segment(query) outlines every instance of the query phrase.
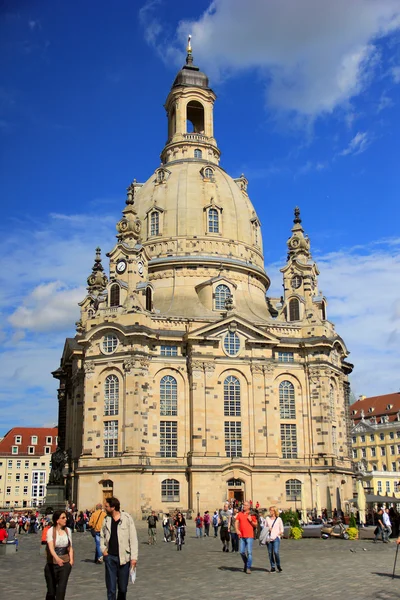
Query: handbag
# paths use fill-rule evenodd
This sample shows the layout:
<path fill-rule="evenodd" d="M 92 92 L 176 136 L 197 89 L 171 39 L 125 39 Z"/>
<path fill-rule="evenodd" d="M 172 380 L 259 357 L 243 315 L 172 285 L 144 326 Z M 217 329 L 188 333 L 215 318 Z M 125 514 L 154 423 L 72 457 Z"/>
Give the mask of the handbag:
<path fill-rule="evenodd" d="M 265 525 L 260 534 L 259 542 L 261 545 L 265 545 L 271 542 L 271 534 L 269 528 Z M 277 517 L 276 517 L 271 527 L 271 532 L 273 528 L 277 519 Z"/>
<path fill-rule="evenodd" d="M 100 512 L 97 519 L 96 523 L 95 523 L 94 527 L 91 528 L 91 534 L 93 538 L 95 538 L 97 531 L 96 533 L 96 528 L 99 520 L 102 513 L 103 512 Z"/>
<path fill-rule="evenodd" d="M 69 552 L 70 544 L 70 539 L 67 531 L 68 540 L 68 544 L 67 548 L 63 547 L 64 548 L 56 548 L 56 534 L 57 534 L 55 526 L 53 526 L 53 543 L 55 552 L 60 559 L 65 563 L 70 563 L 70 556 Z M 46 547 L 47 555 L 47 563 L 57 564 L 51 554 L 47 543 Z M 64 551 L 67 550 L 67 552 Z"/>

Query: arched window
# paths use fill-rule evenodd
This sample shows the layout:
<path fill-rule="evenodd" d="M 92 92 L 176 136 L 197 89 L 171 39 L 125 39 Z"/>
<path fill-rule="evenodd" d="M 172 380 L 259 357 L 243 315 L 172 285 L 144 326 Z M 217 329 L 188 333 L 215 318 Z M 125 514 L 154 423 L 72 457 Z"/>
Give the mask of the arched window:
<path fill-rule="evenodd" d="M 118 284 L 113 284 L 110 289 L 110 307 L 119 306 L 120 304 L 120 288 Z"/>
<path fill-rule="evenodd" d="M 94 310 L 92 309 L 88 309 L 87 314 L 88 319 L 90 319 L 94 317 Z"/>
<path fill-rule="evenodd" d="M 279 389 L 279 393 L 280 415 L 281 419 L 296 419 L 295 406 L 295 393 L 293 384 L 289 381 L 285 381 L 280 382 Z"/>
<path fill-rule="evenodd" d="M 213 169 L 209 167 L 206 167 L 204 170 L 204 177 L 207 179 L 212 179 L 214 175 Z"/>
<path fill-rule="evenodd" d="M 219 233 L 219 217 L 218 210 L 214 208 L 210 208 L 208 212 L 208 232 L 211 233 Z"/>
<path fill-rule="evenodd" d="M 239 337 L 236 333 L 232 332 L 228 332 L 224 339 L 224 348 L 227 354 L 231 356 L 237 355 L 240 349 L 240 341 Z"/>
<path fill-rule="evenodd" d="M 161 482 L 161 498 L 163 502 L 179 502 L 180 498 L 180 485 L 178 481 L 174 479 L 166 479 Z"/>
<path fill-rule="evenodd" d="M 321 310 L 321 318 L 322 320 L 326 320 L 326 305 L 325 301 L 322 301 Z"/>
<path fill-rule="evenodd" d="M 300 501 L 302 492 L 301 487 L 302 486 L 301 481 L 300 481 L 296 479 L 291 479 L 287 481 L 286 482 L 286 500 L 289 501 Z"/>
<path fill-rule="evenodd" d="M 333 419 L 335 419 L 335 390 L 333 385 L 331 383 L 330 386 L 329 395 L 329 399 L 330 417 Z"/>
<path fill-rule="evenodd" d="M 152 311 L 153 307 L 153 294 L 152 289 L 149 285 L 146 289 L 146 310 L 148 311 Z"/>
<path fill-rule="evenodd" d="M 157 211 L 153 211 L 150 215 L 150 235 L 153 236 L 159 235 L 159 212 Z"/>
<path fill-rule="evenodd" d="M 190 101 L 187 105 L 187 133 L 195 133 L 204 134 L 204 108 L 202 104 L 198 101 Z"/>
<path fill-rule="evenodd" d="M 109 416 L 118 415 L 119 405 L 119 378 L 115 375 L 110 375 L 105 378 L 104 393 L 104 415 Z"/>
<path fill-rule="evenodd" d="M 162 169 L 161 169 L 157 171 L 157 182 L 160 183 L 164 181 L 165 177 L 165 171 Z"/>
<path fill-rule="evenodd" d="M 160 384 L 160 414 L 163 416 L 177 416 L 177 382 L 175 378 L 169 375 L 162 377 Z"/>
<path fill-rule="evenodd" d="M 240 381 L 236 377 L 232 376 L 228 376 L 224 382 L 224 416 L 241 416 L 241 404 Z"/>
<path fill-rule="evenodd" d="M 225 305 L 226 299 L 231 296 L 231 292 L 228 286 L 227 286 L 223 284 L 219 284 L 215 289 L 215 310 L 225 310 L 226 306 Z"/>
<path fill-rule="evenodd" d="M 290 300 L 289 305 L 289 321 L 296 321 L 300 320 L 300 307 L 299 300 L 295 298 L 294 298 Z"/>
<path fill-rule="evenodd" d="M 194 158 L 201 159 L 202 159 L 202 151 L 199 149 L 195 149 L 194 152 Z"/>

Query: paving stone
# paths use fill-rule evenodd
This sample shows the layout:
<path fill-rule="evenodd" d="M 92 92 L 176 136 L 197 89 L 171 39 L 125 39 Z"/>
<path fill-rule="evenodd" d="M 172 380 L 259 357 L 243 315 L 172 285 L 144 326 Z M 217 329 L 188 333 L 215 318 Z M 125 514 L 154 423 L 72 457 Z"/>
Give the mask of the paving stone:
<path fill-rule="evenodd" d="M 240 554 L 222 553 L 219 539 L 209 538 L 195 539 L 193 523 L 188 525 L 187 542 L 180 553 L 172 543 L 164 543 L 160 532 L 157 546 L 149 547 L 146 542 L 148 529 L 140 522 L 138 527 L 139 547 L 139 559 L 137 579 L 135 585 L 129 585 L 128 599 L 153 600 L 160 598 L 164 600 L 234 600 L 257 600 L 273 594 L 274 600 L 290 599 L 307 600 L 328 598 L 333 600 L 347 598 L 354 600 L 400 600 L 400 554 L 394 581 L 392 575 L 396 544 L 374 544 L 369 540 L 358 541 L 307 539 L 298 541 L 283 540 L 281 546 L 282 573 L 270 573 L 266 548 L 255 543 L 253 556 L 254 562 L 251 575 L 244 574 Z M 40 534 L 20 536 L 19 551 L 13 555 L 0 557 L 0 565 L 3 575 L 1 598 L 17 600 L 38 600 L 45 597 L 46 589 L 43 573 L 45 558 L 39 555 Z M 98 600 L 106 597 L 104 578 L 104 565 L 93 564 L 94 542 L 90 534 L 74 533 L 73 538 L 76 561 L 69 580 L 66 599 Z"/>

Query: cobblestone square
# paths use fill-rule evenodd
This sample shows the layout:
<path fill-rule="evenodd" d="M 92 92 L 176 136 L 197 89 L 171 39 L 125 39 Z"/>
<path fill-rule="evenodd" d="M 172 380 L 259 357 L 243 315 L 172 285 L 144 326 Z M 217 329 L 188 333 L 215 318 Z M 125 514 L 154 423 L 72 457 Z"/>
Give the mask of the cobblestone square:
<path fill-rule="evenodd" d="M 391 576 L 397 547 L 394 542 L 385 545 L 381 543 L 373 544 L 371 540 L 357 541 L 306 539 L 299 541 L 283 540 L 281 547 L 282 573 L 268 573 L 267 549 L 255 543 L 253 571 L 251 575 L 243 574 L 241 555 L 222 553 L 219 539 L 209 538 L 195 539 L 193 523 L 188 524 L 187 542 L 181 552 L 177 552 L 174 544 L 164 543 L 159 530 L 157 546 L 147 546 L 147 531 L 141 522 L 138 527 L 139 547 L 139 563 L 136 583 L 129 586 L 128 599 L 153 600 L 157 599 L 202 600 L 214 599 L 249 600 L 264 598 L 271 594 L 276 599 L 294 598 L 301 600 L 322 598 L 360 600 L 389 600 L 400 599 L 400 556 L 397 568 L 397 575 L 393 581 Z M 44 558 L 39 555 L 40 534 L 20 536 L 20 547 L 18 553 L 0 558 L 3 581 L 0 598 L 18 600 L 40 600 L 45 598 L 46 590 L 43 574 Z M 90 533 L 73 535 L 76 561 L 67 588 L 67 599 L 99 600 L 106 597 L 104 578 L 104 566 L 93 564 L 94 543 Z"/>

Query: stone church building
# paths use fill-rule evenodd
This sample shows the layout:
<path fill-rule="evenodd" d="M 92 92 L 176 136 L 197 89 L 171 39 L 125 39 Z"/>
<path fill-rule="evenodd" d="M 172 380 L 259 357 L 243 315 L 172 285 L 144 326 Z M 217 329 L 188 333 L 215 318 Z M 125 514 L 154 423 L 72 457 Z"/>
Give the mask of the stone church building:
<path fill-rule="evenodd" d="M 52 374 L 59 380 L 59 441 L 69 454 L 68 498 L 82 508 L 90 507 L 113 493 L 121 499 L 124 508 L 138 517 L 149 510 L 214 509 L 231 497 L 305 510 L 339 507 L 352 493 L 348 414 L 350 365 L 346 346 L 327 316 L 327 302 L 318 289 L 318 268 L 311 255 L 310 242 L 303 229 L 299 210 L 295 208 L 286 264 L 282 266 L 283 295 L 279 298 L 267 297 L 270 280 L 264 268 L 261 225 L 248 193 L 245 175 L 233 179 L 220 165 L 220 151 L 214 136 L 213 107 L 216 98 L 205 75 L 194 65 L 190 43 L 186 63 L 177 75 L 165 103 L 168 120 L 168 138 L 161 155 L 161 164 L 144 184 L 134 180 L 127 190 L 126 205 L 117 226 L 117 243 L 107 255 L 110 268 L 104 269 L 98 248 L 74 338 L 67 338 L 59 369 Z"/>

